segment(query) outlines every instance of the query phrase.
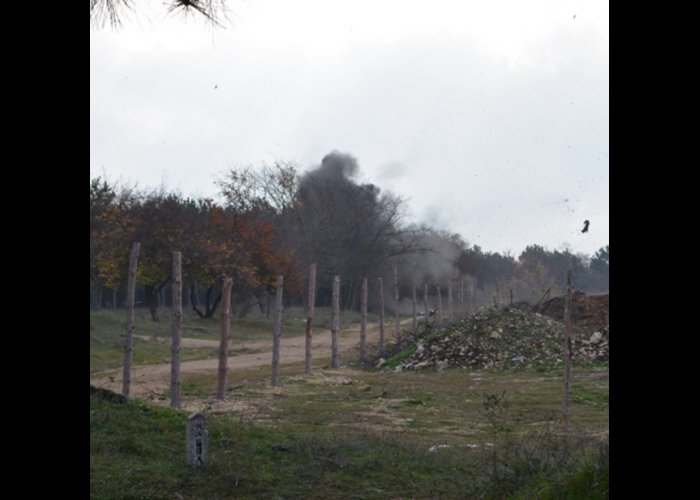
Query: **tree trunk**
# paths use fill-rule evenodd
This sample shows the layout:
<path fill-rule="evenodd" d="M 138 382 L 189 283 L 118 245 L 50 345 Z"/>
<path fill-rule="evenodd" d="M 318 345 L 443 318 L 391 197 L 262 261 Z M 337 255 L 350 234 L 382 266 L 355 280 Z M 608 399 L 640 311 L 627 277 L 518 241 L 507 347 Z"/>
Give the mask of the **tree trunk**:
<path fill-rule="evenodd" d="M 383 358 L 385 355 L 385 347 L 384 324 L 384 301 L 383 286 L 383 282 L 382 278 L 378 278 L 378 284 L 379 306 L 379 320 L 380 342 L 380 354 Z"/>
<path fill-rule="evenodd" d="M 441 327 L 443 324 L 442 301 L 441 289 L 439 285 L 435 288 L 437 289 L 438 301 L 438 323 Z"/>
<path fill-rule="evenodd" d="M 567 292 L 565 301 L 564 318 L 565 333 L 564 354 L 565 367 L 563 397 L 562 407 L 563 421 L 563 429 L 566 434 L 569 428 L 569 405 L 570 395 L 572 354 L 571 333 L 571 318 L 572 282 L 572 272 L 570 268 L 567 271 Z"/>
<path fill-rule="evenodd" d="M 199 310 L 197 306 L 199 303 L 197 294 L 196 289 L 196 285 L 192 284 L 190 288 L 190 300 L 192 308 L 197 315 L 201 318 L 204 318 L 204 314 Z"/>
<path fill-rule="evenodd" d="M 307 305 L 306 337 L 305 348 L 305 373 L 307 374 L 311 373 L 312 357 L 312 327 L 315 309 L 316 291 L 316 263 L 312 263 L 309 267 L 308 294 Z"/>
<path fill-rule="evenodd" d="M 272 386 L 275 387 L 279 385 L 280 367 L 280 344 L 283 301 L 283 276 L 279 275 L 277 279 L 277 283 L 275 307 L 275 318 L 273 336 L 273 347 L 272 370 Z"/>
<path fill-rule="evenodd" d="M 360 298 L 360 317 L 361 321 L 360 328 L 360 362 L 361 366 L 364 366 L 366 362 L 366 344 L 367 322 L 367 306 L 368 286 L 368 282 L 367 278 L 363 278 L 361 287 Z"/>
<path fill-rule="evenodd" d="M 173 312 L 172 333 L 171 345 L 172 347 L 171 372 L 171 402 L 170 406 L 173 408 L 180 408 L 181 398 L 181 383 L 180 374 L 181 352 L 181 341 L 183 317 L 182 316 L 182 273 L 181 268 L 182 256 L 181 252 L 173 252 L 172 271 Z"/>
<path fill-rule="evenodd" d="M 148 305 L 151 316 L 152 321 L 157 322 L 159 321 L 158 312 L 158 300 L 155 285 L 145 285 L 144 288 L 146 300 Z"/>
<path fill-rule="evenodd" d="M 183 296 L 183 309 L 189 309 L 189 308 L 191 304 L 191 292 L 190 294 L 184 293 Z M 183 283 L 183 288 L 185 288 L 184 284 Z"/>
<path fill-rule="evenodd" d="M 137 262 L 140 249 L 140 243 L 135 242 L 132 247 L 129 266 L 127 290 L 127 309 L 126 330 L 125 353 L 122 394 L 124 397 L 128 398 L 130 393 L 131 371 L 131 367 L 133 359 L 133 339 L 134 317 L 134 302 Z"/>
<path fill-rule="evenodd" d="M 332 333 L 332 361 L 331 366 L 334 368 L 340 368 L 339 345 L 339 325 L 340 303 L 340 278 L 337 274 L 333 279 L 332 298 L 331 335 Z"/>
<path fill-rule="evenodd" d="M 226 396 L 227 386 L 227 375 L 228 369 L 227 365 L 230 334 L 230 316 L 231 294 L 233 280 L 229 277 L 224 279 L 223 288 L 223 301 L 221 317 L 221 328 L 219 352 L 218 382 L 217 391 L 217 399 L 224 400 Z"/>
<path fill-rule="evenodd" d="M 194 308 L 198 315 L 203 318 L 212 318 L 214 315 L 222 298 L 222 293 L 217 294 L 216 299 L 212 303 L 212 296 L 216 286 L 216 282 L 207 288 L 205 303 L 205 313 L 203 314 L 196 308 Z"/>
<path fill-rule="evenodd" d="M 103 286 L 99 283 L 94 286 L 91 286 L 91 310 L 95 311 L 99 311 L 102 309 L 103 291 Z"/>
<path fill-rule="evenodd" d="M 460 302 L 460 313 L 462 318 L 466 317 L 465 303 L 464 292 L 464 278 L 460 278 L 460 290 L 459 294 Z"/>
<path fill-rule="evenodd" d="M 117 291 L 118 290 L 114 289 L 112 291 L 112 310 L 115 311 L 116 311 L 117 307 Z"/>

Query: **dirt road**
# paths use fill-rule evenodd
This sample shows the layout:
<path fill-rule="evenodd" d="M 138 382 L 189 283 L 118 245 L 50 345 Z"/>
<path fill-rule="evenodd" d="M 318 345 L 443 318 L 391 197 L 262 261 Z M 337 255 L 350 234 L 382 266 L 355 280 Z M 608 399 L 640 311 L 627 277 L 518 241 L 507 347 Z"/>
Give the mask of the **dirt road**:
<path fill-rule="evenodd" d="M 164 395 L 169 388 L 171 367 L 170 363 L 136 366 L 132 368 L 130 397 L 137 399 L 150 399 Z M 228 360 L 228 369 L 233 372 L 272 364 L 272 339 L 247 342 L 231 342 L 229 350 L 235 352 Z M 303 362 L 305 358 L 305 336 L 281 338 L 280 351 L 280 364 L 286 364 Z M 218 367 L 218 357 L 208 359 L 181 362 L 181 379 L 186 382 L 188 376 L 205 373 L 216 374 Z M 120 393 L 122 389 L 122 368 L 94 374 L 90 384 Z M 312 347 L 313 359 L 331 359 L 331 335 L 328 331 L 314 332 Z M 359 326 L 344 330 L 339 339 L 339 350 L 341 354 L 341 364 L 343 364 L 343 353 L 359 347 Z M 209 347 L 218 348 L 220 342 L 213 340 L 182 338 L 182 347 Z M 368 326 L 367 338 L 368 352 L 372 352 L 368 346 L 378 344 L 379 336 L 377 325 Z M 169 342 L 169 338 L 138 337 L 147 340 L 161 342 Z M 387 325 L 385 333 L 387 339 L 393 338 L 393 326 Z"/>

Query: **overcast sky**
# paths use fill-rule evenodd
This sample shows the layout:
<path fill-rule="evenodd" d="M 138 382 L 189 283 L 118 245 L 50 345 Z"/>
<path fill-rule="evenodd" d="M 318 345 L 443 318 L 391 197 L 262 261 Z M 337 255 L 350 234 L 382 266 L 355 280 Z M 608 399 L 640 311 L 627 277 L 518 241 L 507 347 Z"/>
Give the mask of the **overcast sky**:
<path fill-rule="evenodd" d="M 591 254 L 609 242 L 609 21 L 607 0 L 435 0 L 427 1 L 389 0 L 229 0 L 231 22 L 226 29 L 212 29 L 200 20 L 165 14 L 159 2 L 137 1 L 141 14 L 129 16 L 120 31 L 90 29 L 90 175 L 152 187 L 163 185 L 188 196 L 216 196 L 215 179 L 229 168 L 294 160 L 303 170 L 314 168 L 333 149 L 356 156 L 361 169 L 357 182 L 371 182 L 408 200 L 411 220 L 459 233 L 468 243 L 516 256 L 530 243 Z M 581 234 L 584 219 L 590 220 L 590 232 Z"/>

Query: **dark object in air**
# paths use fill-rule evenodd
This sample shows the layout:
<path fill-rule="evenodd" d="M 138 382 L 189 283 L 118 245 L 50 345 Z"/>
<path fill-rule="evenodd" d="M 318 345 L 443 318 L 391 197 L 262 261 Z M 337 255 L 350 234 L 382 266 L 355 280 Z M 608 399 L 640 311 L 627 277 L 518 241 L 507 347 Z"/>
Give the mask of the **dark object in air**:
<path fill-rule="evenodd" d="M 590 223 L 589 220 L 585 220 L 584 222 L 584 226 L 581 232 L 584 233 L 588 232 L 588 228 Z"/>

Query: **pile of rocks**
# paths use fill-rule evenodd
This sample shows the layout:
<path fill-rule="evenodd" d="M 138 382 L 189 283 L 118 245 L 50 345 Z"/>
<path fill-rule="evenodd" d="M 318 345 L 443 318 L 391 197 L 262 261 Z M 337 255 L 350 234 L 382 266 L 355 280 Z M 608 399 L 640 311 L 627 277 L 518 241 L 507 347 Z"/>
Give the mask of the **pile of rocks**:
<path fill-rule="evenodd" d="M 564 324 L 544 315 L 512 308 L 502 309 L 491 309 L 475 314 L 464 320 L 444 328 L 430 331 L 415 343 L 415 351 L 397 366 L 397 370 L 432 368 L 502 369 L 543 367 L 552 368 L 563 366 L 563 350 Z M 583 364 L 593 361 L 608 361 L 608 339 L 609 327 L 605 327 L 592 335 L 574 332 L 572 339 L 574 364 Z"/>
<path fill-rule="evenodd" d="M 589 339 L 585 339 L 574 343 L 579 359 L 590 361 L 609 361 L 609 347 L 608 343 L 609 339 L 609 325 L 594 332 Z"/>

